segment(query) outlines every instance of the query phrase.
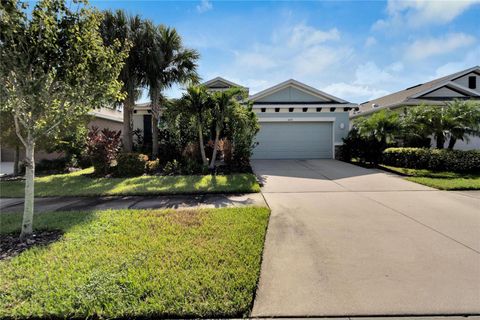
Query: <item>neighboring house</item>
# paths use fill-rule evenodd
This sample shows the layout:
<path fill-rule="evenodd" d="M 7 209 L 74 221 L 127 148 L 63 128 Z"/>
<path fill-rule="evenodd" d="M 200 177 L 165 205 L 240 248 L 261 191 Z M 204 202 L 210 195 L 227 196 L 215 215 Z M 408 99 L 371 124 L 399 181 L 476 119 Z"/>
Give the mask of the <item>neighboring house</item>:
<path fill-rule="evenodd" d="M 253 102 L 253 109 L 257 113 L 261 127 L 256 139 L 258 143 L 254 150 L 253 159 L 298 159 L 321 158 L 335 158 L 335 147 L 342 144 L 342 138 L 348 134 L 349 124 L 349 111 L 357 106 L 346 101 L 294 80 L 289 80 L 250 96 L 248 99 Z M 145 141 L 151 141 L 151 126 L 150 103 L 136 105 L 134 111 L 134 129 L 139 129 L 145 132 Z M 231 87 L 244 87 L 220 77 L 202 83 L 211 91 L 225 90 Z"/>
<path fill-rule="evenodd" d="M 89 128 L 96 127 L 101 129 L 106 128 L 113 130 L 122 130 L 123 126 L 123 113 L 120 109 L 100 108 L 90 112 L 93 117 L 88 126 Z M 14 161 L 14 150 L 6 147 L 0 146 L 0 162 L 10 162 Z M 43 159 L 54 159 L 59 157 L 62 155 L 59 153 L 48 153 L 42 150 L 38 150 L 35 155 L 36 161 L 39 161 Z M 22 160 L 25 156 L 23 149 L 20 152 L 20 160 Z"/>
<path fill-rule="evenodd" d="M 401 91 L 397 92 L 360 104 L 359 110 L 351 113 L 350 119 L 368 115 L 383 109 L 392 109 L 390 110 L 401 109 L 411 106 L 426 105 L 443 105 L 447 102 L 457 99 L 480 99 L 480 66 L 477 66 L 431 81 L 413 86 Z M 457 141 L 454 149 L 480 149 L 480 137 L 470 137 L 470 141 L 468 144 L 463 141 Z"/>

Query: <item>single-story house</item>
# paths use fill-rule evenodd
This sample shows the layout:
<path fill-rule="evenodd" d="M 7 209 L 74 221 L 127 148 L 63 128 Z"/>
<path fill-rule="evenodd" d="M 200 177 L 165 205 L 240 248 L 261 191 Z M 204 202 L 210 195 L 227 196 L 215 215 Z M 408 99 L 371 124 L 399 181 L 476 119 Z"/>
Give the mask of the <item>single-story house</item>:
<path fill-rule="evenodd" d="M 407 88 L 403 90 L 372 100 L 363 103 L 359 105 L 359 110 L 351 112 L 350 118 L 354 119 L 359 117 L 366 116 L 383 109 L 400 110 L 407 107 L 422 105 L 442 105 L 455 99 L 476 99 L 480 100 L 480 66 L 474 66 L 474 67 L 454 73 L 449 75 Z M 472 149 L 480 149 L 480 137 L 470 137 L 470 141 L 468 144 L 463 141 L 456 141 L 455 149 L 469 150 Z"/>
<path fill-rule="evenodd" d="M 348 134 L 349 126 L 349 111 L 358 106 L 295 80 L 291 79 L 250 96 L 248 99 L 253 102 L 253 110 L 257 113 L 261 128 L 256 138 L 258 145 L 254 148 L 253 159 L 292 159 L 335 158 L 335 148 L 342 144 L 342 139 Z M 152 123 L 149 103 L 135 105 L 133 118 L 134 130 L 138 129 L 145 133 L 144 138 L 145 142 L 151 141 L 151 129 Z M 225 90 L 231 87 L 245 87 L 220 77 L 217 77 L 202 84 L 212 91 Z"/>
<path fill-rule="evenodd" d="M 123 129 L 123 113 L 121 108 L 100 108 L 94 110 L 90 112 L 92 119 L 88 125 L 89 128 L 96 127 L 101 128 L 99 129 L 107 128 L 118 131 Z M 14 149 L 4 146 L 0 146 L 0 162 L 10 162 L 14 161 Z M 39 161 L 43 159 L 53 159 L 57 158 L 61 156 L 61 154 L 55 152 L 53 153 L 48 153 L 42 150 L 37 150 L 35 156 L 36 160 Z M 25 157 L 25 153 L 22 147 L 19 156 L 21 160 Z"/>

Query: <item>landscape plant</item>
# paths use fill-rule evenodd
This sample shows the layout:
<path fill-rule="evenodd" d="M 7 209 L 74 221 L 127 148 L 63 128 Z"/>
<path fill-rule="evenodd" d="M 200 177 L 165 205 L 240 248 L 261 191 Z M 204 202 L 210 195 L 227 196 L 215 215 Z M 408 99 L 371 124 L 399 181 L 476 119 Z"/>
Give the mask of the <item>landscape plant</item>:
<path fill-rule="evenodd" d="M 215 130 L 215 136 L 213 146 L 212 159 L 211 157 L 209 168 L 213 169 L 215 166 L 220 137 L 222 134 L 225 126 L 225 122 L 230 120 L 235 114 L 234 112 L 235 108 L 241 108 L 240 102 L 246 98 L 248 94 L 243 88 L 234 87 L 227 90 L 221 91 L 213 93 L 213 99 L 212 116 L 214 124 Z"/>
<path fill-rule="evenodd" d="M 0 108 L 13 115 L 16 132 L 26 151 L 25 165 L 26 171 L 24 216 L 20 238 L 24 239 L 32 235 L 35 165 L 35 147 L 40 138 L 53 134 L 60 126 L 65 118 L 76 119 L 86 114 L 95 106 L 107 105 L 120 97 L 121 84 L 117 79 L 122 67 L 126 53 L 116 41 L 105 45 L 100 36 L 99 29 L 102 18 L 101 14 L 87 5 L 84 1 L 77 1 L 77 5 L 71 6 L 63 0 L 42 0 L 37 2 L 31 11 L 25 2 L 13 0 L 0 1 L 0 88 Z"/>
<path fill-rule="evenodd" d="M 121 146 L 121 131 L 116 131 L 105 128 L 100 131 L 98 127 L 94 127 L 88 132 L 87 146 L 86 148 L 87 154 L 94 168 L 95 175 L 100 176 L 104 176 L 111 173 L 113 166 L 117 164 L 117 159 Z"/>

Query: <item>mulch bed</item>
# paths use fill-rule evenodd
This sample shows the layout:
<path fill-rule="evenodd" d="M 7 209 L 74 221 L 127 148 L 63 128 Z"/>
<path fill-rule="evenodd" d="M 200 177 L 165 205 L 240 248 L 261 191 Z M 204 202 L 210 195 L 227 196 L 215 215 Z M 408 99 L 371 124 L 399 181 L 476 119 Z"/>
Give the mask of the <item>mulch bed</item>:
<path fill-rule="evenodd" d="M 56 241 L 60 239 L 63 234 L 62 230 L 54 230 L 50 231 L 40 231 L 36 232 L 28 239 L 24 242 L 20 241 L 19 234 L 14 234 L 0 235 L 0 260 L 11 258 L 32 247 L 37 246 L 45 246 Z"/>

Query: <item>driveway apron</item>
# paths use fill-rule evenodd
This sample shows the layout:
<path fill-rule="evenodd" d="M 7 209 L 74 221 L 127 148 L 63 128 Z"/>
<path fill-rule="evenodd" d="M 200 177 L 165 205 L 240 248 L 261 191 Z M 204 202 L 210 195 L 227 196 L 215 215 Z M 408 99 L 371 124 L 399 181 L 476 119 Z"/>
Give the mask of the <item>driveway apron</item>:
<path fill-rule="evenodd" d="M 260 280 L 252 313 L 254 317 L 336 316 L 425 315 L 480 314 L 480 199 L 461 193 L 440 191 L 407 181 L 395 175 L 372 169 L 366 169 L 334 160 L 257 160 L 253 162 L 254 170 L 264 184 L 262 191 L 272 212 L 267 233 Z"/>

